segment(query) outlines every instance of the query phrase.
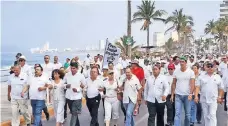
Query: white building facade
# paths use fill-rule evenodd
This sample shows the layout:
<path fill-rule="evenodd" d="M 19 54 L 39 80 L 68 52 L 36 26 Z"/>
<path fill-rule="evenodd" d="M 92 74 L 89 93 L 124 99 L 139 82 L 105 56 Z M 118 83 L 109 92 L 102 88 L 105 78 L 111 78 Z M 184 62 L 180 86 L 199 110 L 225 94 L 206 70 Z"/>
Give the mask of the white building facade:
<path fill-rule="evenodd" d="M 159 47 L 165 45 L 165 37 L 163 32 L 155 32 L 153 35 L 153 46 L 158 46 Z"/>
<path fill-rule="evenodd" d="M 223 18 L 228 17 L 228 0 L 223 0 L 223 2 L 224 3 L 220 4 L 220 18 Z"/>

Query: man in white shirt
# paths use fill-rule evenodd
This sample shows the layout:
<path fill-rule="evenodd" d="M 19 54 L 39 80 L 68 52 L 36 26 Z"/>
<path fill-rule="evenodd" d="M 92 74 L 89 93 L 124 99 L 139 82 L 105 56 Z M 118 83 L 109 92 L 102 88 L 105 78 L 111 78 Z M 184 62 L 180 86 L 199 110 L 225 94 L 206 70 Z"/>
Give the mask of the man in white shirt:
<path fill-rule="evenodd" d="M 71 72 L 70 72 L 65 75 L 64 80 L 66 83 L 66 101 L 69 107 L 70 111 L 72 115 L 71 117 L 70 126 L 80 126 L 79 120 L 77 115 L 81 113 L 82 102 L 82 98 L 83 94 L 82 93 L 85 83 L 85 78 L 82 74 L 78 72 L 78 64 L 76 63 L 71 63 Z"/>
<path fill-rule="evenodd" d="M 90 77 L 86 79 L 86 83 L 85 87 L 86 93 L 86 103 L 91 116 L 90 126 L 99 126 L 98 119 L 98 110 L 100 103 L 101 97 L 100 93 L 104 91 L 103 80 L 98 77 L 98 68 L 96 67 L 92 67 L 90 73 Z"/>
<path fill-rule="evenodd" d="M 205 74 L 200 75 L 196 83 L 195 98 L 194 100 L 198 103 L 199 98 L 198 97 L 199 90 L 201 92 L 200 101 L 201 101 L 204 117 L 205 122 L 205 126 L 217 126 L 217 117 L 216 119 L 217 103 L 223 104 L 221 103 L 223 102 L 222 98 L 224 86 L 221 78 L 219 75 L 214 73 L 215 70 L 212 62 L 208 63 L 207 64 L 207 73 Z"/>
<path fill-rule="evenodd" d="M 175 70 L 175 65 L 172 63 L 168 65 L 168 73 L 166 75 L 169 85 L 169 91 L 168 95 L 166 99 L 167 115 L 167 122 L 166 126 L 172 126 L 174 122 L 175 109 L 174 104 L 174 102 L 173 104 L 170 98 L 171 98 L 171 86 L 173 82 L 174 75 L 173 74 Z"/>
<path fill-rule="evenodd" d="M 185 57 L 181 57 L 180 60 L 180 64 L 181 68 L 180 69 L 176 69 L 174 73 L 174 77 L 172 85 L 172 91 L 171 100 L 174 101 L 174 93 L 175 95 L 175 114 L 174 125 L 177 126 L 181 126 L 181 119 L 182 107 L 186 108 L 185 109 L 185 121 L 184 125 L 187 126 L 191 125 L 190 124 L 190 120 L 191 114 L 190 115 L 191 107 L 191 102 L 195 84 L 195 77 L 194 73 L 191 69 L 187 67 L 187 60 Z"/>
<path fill-rule="evenodd" d="M 126 69 L 126 77 L 125 81 L 121 87 L 120 88 L 122 91 L 123 89 L 123 102 L 126 112 L 126 121 L 125 126 L 134 126 L 134 121 L 133 114 L 135 107 L 135 106 L 137 103 L 141 103 L 141 97 L 142 87 L 140 83 L 138 78 L 133 74 L 132 73 L 130 68 L 128 66 Z"/>
<path fill-rule="evenodd" d="M 54 69 L 59 69 L 63 66 L 62 65 L 58 60 L 58 56 L 54 56 L 54 65 L 53 63 Z"/>
<path fill-rule="evenodd" d="M 88 56 L 84 59 L 85 65 L 88 65 L 89 67 L 91 60 L 91 58 L 89 54 L 86 55 Z"/>
<path fill-rule="evenodd" d="M 189 68 L 193 68 L 191 67 L 195 64 L 194 57 L 192 54 L 189 58 L 188 64 L 187 64 Z"/>
<path fill-rule="evenodd" d="M 179 69 L 180 69 L 180 61 L 178 56 L 174 56 L 173 58 L 173 62 L 175 66 L 176 70 Z"/>
<path fill-rule="evenodd" d="M 228 55 L 226 56 L 222 56 L 221 59 L 222 57 L 222 61 L 219 65 L 218 70 L 219 74 L 223 77 L 224 76 L 228 76 L 227 72 L 225 71 L 228 71 L 228 66 L 227 68 L 228 62 Z M 227 111 L 227 105 L 226 107 L 227 100 L 226 99 L 227 95 L 227 91 L 225 88 L 224 93 L 225 91 L 224 96 L 224 111 Z"/>
<path fill-rule="evenodd" d="M 21 65 L 21 72 L 26 74 L 28 76 L 32 75 L 31 67 L 26 63 L 26 57 L 22 55 L 23 56 L 19 57 L 19 61 L 18 59 L 19 63 L 20 67 Z"/>
<path fill-rule="evenodd" d="M 12 122 L 11 120 L 12 126 L 19 126 L 20 124 L 20 119 L 19 117 L 21 113 L 24 116 L 25 122 L 27 126 L 30 126 L 31 122 L 31 119 L 28 108 L 28 95 L 26 91 L 26 93 L 22 95 L 22 91 L 24 86 L 27 85 L 27 77 L 28 77 L 25 73 L 21 72 L 21 68 L 19 65 L 15 65 L 17 66 L 14 66 L 14 73 L 9 76 L 8 83 L 8 100 L 11 101 L 12 115 Z"/>
<path fill-rule="evenodd" d="M 47 78 L 51 78 L 52 71 L 54 70 L 54 66 L 53 63 L 50 62 L 50 56 L 49 55 L 45 55 L 44 58 L 44 62 L 46 63 L 42 64 L 43 72 L 43 74 L 45 74 L 49 77 Z"/>
<path fill-rule="evenodd" d="M 144 98 L 146 102 L 148 109 L 149 114 L 148 121 L 148 126 L 155 126 L 155 118 L 157 114 L 157 120 L 156 124 L 159 126 L 164 126 L 164 111 L 166 98 L 168 94 L 170 89 L 167 79 L 165 75 L 160 74 L 160 69 L 161 69 L 160 65 L 156 65 L 156 63 L 153 67 L 153 75 L 151 76 L 147 79 L 144 91 Z"/>
<path fill-rule="evenodd" d="M 50 79 L 45 75 L 41 74 L 43 73 L 43 69 L 42 66 L 39 66 L 35 67 L 35 76 L 30 76 L 28 80 L 28 85 L 24 87 L 23 91 L 22 92 L 22 96 L 25 96 L 23 95 L 29 88 L 29 95 L 31 100 L 32 110 L 33 110 L 34 124 L 35 126 L 39 126 L 42 125 L 41 121 L 42 109 L 44 108 L 45 104 L 46 94 L 46 90 L 49 86 L 52 83 L 48 80 Z"/>
<path fill-rule="evenodd" d="M 146 79 L 152 75 L 152 68 L 150 64 L 149 66 L 149 60 L 145 59 L 144 61 L 144 65 L 142 67 L 144 71 L 144 73 L 145 79 Z"/>

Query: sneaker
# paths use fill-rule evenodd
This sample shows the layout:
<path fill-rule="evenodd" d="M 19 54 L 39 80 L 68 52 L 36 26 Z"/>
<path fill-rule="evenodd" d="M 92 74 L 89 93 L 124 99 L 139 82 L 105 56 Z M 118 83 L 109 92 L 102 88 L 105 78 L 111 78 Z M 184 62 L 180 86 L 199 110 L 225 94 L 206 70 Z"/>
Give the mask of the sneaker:
<path fill-rule="evenodd" d="M 198 124 L 201 124 L 201 121 L 197 121 Z"/>
<path fill-rule="evenodd" d="M 194 126 L 194 123 L 190 123 L 190 126 Z"/>

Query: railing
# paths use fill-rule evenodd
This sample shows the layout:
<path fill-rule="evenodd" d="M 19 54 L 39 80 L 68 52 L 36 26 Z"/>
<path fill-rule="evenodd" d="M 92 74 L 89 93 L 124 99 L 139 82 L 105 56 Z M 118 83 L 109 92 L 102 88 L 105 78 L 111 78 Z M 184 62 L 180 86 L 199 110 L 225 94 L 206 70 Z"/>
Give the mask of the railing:
<path fill-rule="evenodd" d="M 8 78 L 9 74 L 10 76 L 9 71 L 11 70 L 7 69 L 3 69 L 2 71 L 1 69 L 1 74 L 0 78 L 1 76 L 0 80 L 1 78 L 1 84 L 3 82 L 7 82 Z"/>

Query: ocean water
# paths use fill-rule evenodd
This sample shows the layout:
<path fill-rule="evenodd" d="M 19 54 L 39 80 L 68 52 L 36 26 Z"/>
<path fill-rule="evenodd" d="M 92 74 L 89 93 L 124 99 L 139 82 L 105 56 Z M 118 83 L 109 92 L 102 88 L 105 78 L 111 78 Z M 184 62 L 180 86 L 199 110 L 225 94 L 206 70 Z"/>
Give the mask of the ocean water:
<path fill-rule="evenodd" d="M 57 52 L 53 53 L 33 54 L 29 52 L 20 52 L 26 57 L 26 61 L 28 65 L 33 65 L 37 63 L 41 63 L 40 64 L 44 63 L 44 56 L 46 55 L 50 55 L 50 59 L 52 63 L 54 60 L 54 56 L 58 56 L 59 58 L 59 63 L 60 61 L 63 65 L 65 63 L 66 59 L 66 58 L 70 58 L 70 59 L 76 56 L 79 56 L 79 58 L 82 62 L 84 60 L 87 54 L 86 52 L 84 53 L 79 53 L 65 52 L 59 53 Z M 1 70 L 9 69 L 13 64 L 16 59 L 15 57 L 17 53 L 18 52 L 1 52 Z"/>

